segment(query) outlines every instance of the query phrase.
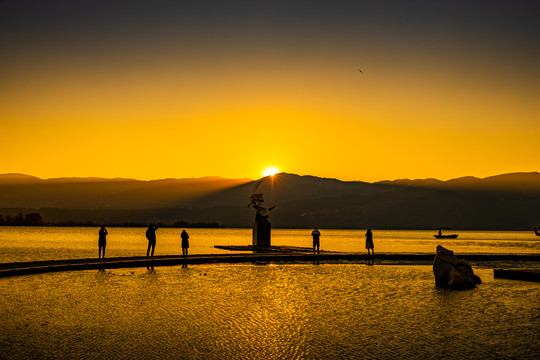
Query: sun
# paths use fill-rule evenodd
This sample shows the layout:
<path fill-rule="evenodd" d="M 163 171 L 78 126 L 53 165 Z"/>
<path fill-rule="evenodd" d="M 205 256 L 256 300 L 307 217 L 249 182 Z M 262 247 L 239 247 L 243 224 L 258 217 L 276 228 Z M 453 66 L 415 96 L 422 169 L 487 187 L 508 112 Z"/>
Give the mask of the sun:
<path fill-rule="evenodd" d="M 267 176 L 272 176 L 280 172 L 276 167 L 272 166 L 265 168 L 262 174 L 266 177 Z"/>

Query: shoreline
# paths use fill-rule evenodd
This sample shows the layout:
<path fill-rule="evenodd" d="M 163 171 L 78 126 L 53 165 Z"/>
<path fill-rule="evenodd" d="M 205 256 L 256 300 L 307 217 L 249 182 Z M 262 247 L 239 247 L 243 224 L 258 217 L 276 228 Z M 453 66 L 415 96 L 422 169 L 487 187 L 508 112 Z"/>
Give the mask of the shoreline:
<path fill-rule="evenodd" d="M 178 255 L 165 255 L 150 257 L 143 256 L 133 257 L 120 257 L 101 259 L 93 258 L 81 259 L 48 260 L 42 261 L 6 263 L 0 263 L 0 278 L 25 275 L 65 271 L 97 270 L 124 268 L 185 265 L 216 264 L 261 263 L 316 262 L 367 262 L 379 265 L 397 264 L 402 265 L 430 265 L 436 256 L 431 253 L 383 253 L 372 255 L 368 255 L 364 253 L 350 253 L 322 252 L 318 254 L 294 253 L 270 253 L 193 255 L 185 257 Z M 540 264 L 540 254 L 470 254 L 459 258 L 464 258 L 475 266 L 496 262 L 493 267 L 501 268 L 501 263 L 507 263 L 508 267 L 514 268 L 525 263 L 534 263 L 538 268 Z"/>
<path fill-rule="evenodd" d="M 0 229 L 5 228 L 23 227 L 38 228 L 74 228 L 78 227 L 85 228 L 98 228 L 102 226 L 109 228 L 147 228 L 149 224 L 139 223 L 99 223 L 71 222 L 69 221 L 65 223 L 45 224 L 0 224 Z M 240 226 L 228 226 L 219 223 L 201 222 L 193 222 L 188 226 L 181 226 L 174 224 L 164 224 L 157 222 L 159 228 L 169 228 L 178 229 L 182 228 L 191 229 L 223 229 L 227 230 L 234 229 L 253 229 L 252 225 Z M 521 227 L 519 228 L 491 229 L 483 228 L 465 228 L 453 229 L 457 232 L 523 232 L 530 233 L 534 236 L 534 228 L 529 228 Z M 419 228 L 415 227 L 405 228 L 381 227 L 373 230 L 382 231 L 430 231 L 436 234 L 436 229 L 430 228 Z M 362 231 L 368 229 L 365 227 L 325 227 L 319 229 L 326 230 L 341 230 Z M 312 227 L 297 227 L 282 226 L 278 227 L 272 227 L 272 230 L 312 230 Z M 208 224 L 216 224 L 216 226 L 208 226 Z M 207 226 L 198 226 L 202 224 Z"/>

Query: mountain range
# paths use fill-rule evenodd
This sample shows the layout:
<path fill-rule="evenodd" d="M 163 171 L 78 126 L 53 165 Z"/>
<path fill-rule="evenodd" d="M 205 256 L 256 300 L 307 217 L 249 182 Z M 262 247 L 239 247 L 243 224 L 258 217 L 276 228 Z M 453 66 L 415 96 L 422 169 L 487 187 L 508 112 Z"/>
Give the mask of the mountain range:
<path fill-rule="evenodd" d="M 406 179 L 370 183 L 282 173 L 257 180 L 212 177 L 145 181 L 117 178 L 70 178 L 42 179 L 22 174 L 0 174 L 0 214 L 11 216 L 20 212 L 39 212 L 45 221 L 87 221 L 108 224 L 162 222 L 171 224 L 177 221 L 196 222 L 217 222 L 229 227 L 250 227 L 254 218 L 254 211 L 248 208 L 249 198 L 254 191 L 263 193 L 267 207 L 277 205 L 271 213 L 272 227 L 297 228 L 309 228 L 316 226 L 323 228 L 432 229 L 443 225 L 458 229 L 527 230 L 540 223 L 540 172 L 506 174 L 484 178 L 465 177 L 444 181 L 433 179 L 410 180 Z"/>

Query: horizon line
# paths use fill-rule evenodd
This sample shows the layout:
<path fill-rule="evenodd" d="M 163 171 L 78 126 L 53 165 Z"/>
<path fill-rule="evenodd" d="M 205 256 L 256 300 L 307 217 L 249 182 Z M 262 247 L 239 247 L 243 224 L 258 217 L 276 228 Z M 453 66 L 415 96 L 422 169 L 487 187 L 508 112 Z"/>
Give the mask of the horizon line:
<path fill-rule="evenodd" d="M 41 181 L 62 180 L 100 180 L 123 181 L 131 181 L 150 182 L 172 180 L 194 180 L 211 179 L 232 180 L 250 182 L 260 181 L 262 179 L 282 175 L 291 175 L 303 177 L 311 177 L 323 179 L 336 180 L 343 182 L 361 182 L 374 184 L 384 182 L 411 181 L 434 181 L 447 182 L 460 179 L 469 178 L 483 180 L 494 177 L 506 175 L 529 174 L 540 174 L 538 171 L 514 171 L 516 172 L 503 173 L 492 175 L 485 177 L 480 177 L 469 175 L 454 177 L 447 180 L 443 180 L 432 177 L 424 178 L 405 178 L 385 179 L 371 182 L 360 180 L 344 180 L 334 177 L 330 177 L 307 174 L 298 174 L 286 172 L 281 172 L 274 175 L 263 176 L 257 179 L 247 178 L 249 177 L 239 178 L 229 178 L 221 176 L 213 175 L 198 177 L 169 177 L 145 180 L 141 179 L 124 177 L 112 177 L 90 176 L 63 176 L 47 178 L 42 178 L 38 176 L 14 172 L 4 173 L 0 173 L 0 177 L 16 176 L 36 179 Z"/>

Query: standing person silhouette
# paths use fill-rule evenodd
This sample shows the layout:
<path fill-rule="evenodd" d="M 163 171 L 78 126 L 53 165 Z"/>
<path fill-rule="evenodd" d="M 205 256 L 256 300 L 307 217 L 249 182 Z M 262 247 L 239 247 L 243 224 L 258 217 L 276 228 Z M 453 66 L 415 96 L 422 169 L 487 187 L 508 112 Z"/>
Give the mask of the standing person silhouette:
<path fill-rule="evenodd" d="M 311 234 L 313 238 L 313 251 L 319 253 L 320 249 L 320 236 L 321 234 L 317 227 L 315 227 Z"/>
<path fill-rule="evenodd" d="M 151 223 L 146 231 L 146 237 L 148 240 L 147 257 L 150 256 L 154 257 L 154 253 L 156 242 L 156 237 L 155 230 L 159 229 L 158 228 L 157 225 Z"/>
<path fill-rule="evenodd" d="M 104 226 L 101 226 L 99 233 L 98 248 L 99 246 L 98 258 L 101 258 L 101 254 L 103 254 L 103 258 L 105 258 L 106 241 L 106 237 L 108 233 Z"/>
<path fill-rule="evenodd" d="M 187 256 L 188 255 L 189 241 L 189 237 L 188 233 L 184 229 L 181 234 L 182 244 L 181 242 L 183 256 Z"/>
<path fill-rule="evenodd" d="M 366 239 L 365 246 L 368 252 L 368 256 L 370 253 L 370 249 L 371 251 L 371 255 L 374 255 L 374 249 L 373 238 L 371 229 L 367 229 L 367 231 L 365 235 Z"/>

